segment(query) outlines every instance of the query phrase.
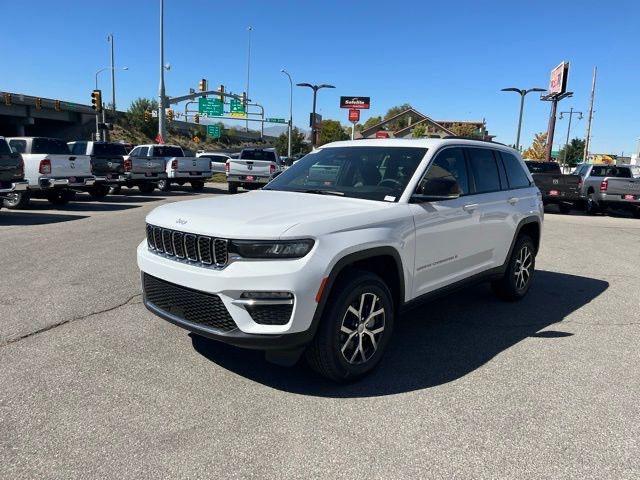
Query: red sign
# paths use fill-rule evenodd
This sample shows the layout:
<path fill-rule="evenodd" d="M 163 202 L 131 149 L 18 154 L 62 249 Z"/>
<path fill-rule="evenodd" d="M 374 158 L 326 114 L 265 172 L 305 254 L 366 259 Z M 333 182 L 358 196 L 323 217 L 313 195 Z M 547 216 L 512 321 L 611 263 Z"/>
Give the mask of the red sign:
<path fill-rule="evenodd" d="M 558 95 L 562 94 L 566 92 L 567 81 L 569 66 L 568 62 L 563 62 L 553 69 L 550 76 L 550 81 L 548 91 L 549 94 L 554 94 Z"/>
<path fill-rule="evenodd" d="M 355 123 L 359 121 L 360 119 L 360 110 L 358 109 L 350 109 L 349 112 L 348 117 L 349 121 Z"/>
<path fill-rule="evenodd" d="M 389 133 L 386 131 L 383 130 L 376 132 L 376 138 L 389 138 Z"/>
<path fill-rule="evenodd" d="M 162 136 L 159 133 L 155 139 L 155 141 L 159 144 L 164 144 L 164 140 Z"/>

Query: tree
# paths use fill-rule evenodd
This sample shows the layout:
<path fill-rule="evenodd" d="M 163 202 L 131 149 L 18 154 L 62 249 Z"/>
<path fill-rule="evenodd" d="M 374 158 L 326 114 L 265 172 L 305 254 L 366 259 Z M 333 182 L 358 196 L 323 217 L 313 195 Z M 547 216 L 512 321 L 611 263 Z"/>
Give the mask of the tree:
<path fill-rule="evenodd" d="M 337 141 L 345 140 L 349 139 L 349 135 L 345 132 L 344 128 L 339 121 L 333 120 L 324 120 L 323 119 L 319 136 L 319 140 L 318 144 L 321 145 L 332 142 Z"/>
<path fill-rule="evenodd" d="M 381 116 L 376 116 L 374 117 L 370 117 L 365 121 L 360 130 L 364 130 L 369 128 L 383 121 Z"/>
<path fill-rule="evenodd" d="M 125 128 L 128 126 L 138 129 L 148 137 L 150 138 L 154 138 L 158 130 L 158 119 L 152 117 L 149 121 L 145 121 L 144 116 L 145 111 L 149 112 L 158 111 L 158 104 L 156 100 L 144 98 L 138 98 L 132 102 L 124 118 Z"/>
<path fill-rule="evenodd" d="M 412 131 L 412 137 L 415 138 L 421 138 L 425 136 L 427 132 L 426 128 L 423 124 L 419 124 L 414 127 Z"/>
<path fill-rule="evenodd" d="M 292 156 L 301 153 L 308 153 L 310 146 L 305 141 L 305 135 L 296 126 L 292 130 Z M 275 147 L 279 155 L 285 156 L 288 152 L 288 136 L 287 132 L 283 132 L 275 141 Z"/>
<path fill-rule="evenodd" d="M 582 158 L 584 150 L 585 145 L 585 141 L 579 138 L 575 138 L 570 141 L 565 153 L 565 147 L 562 148 L 559 153 L 559 161 L 564 164 L 575 166 Z"/>
<path fill-rule="evenodd" d="M 482 138 L 478 130 L 474 125 L 467 123 L 458 123 L 451 125 L 448 129 L 450 130 L 457 136 L 472 138 Z"/>
<path fill-rule="evenodd" d="M 387 120 L 412 107 L 409 103 L 404 103 L 404 104 L 392 107 L 388 110 L 384 117 L 384 120 Z M 408 122 L 407 118 L 402 118 L 387 124 L 386 128 L 392 131 L 396 131 L 408 126 Z"/>
<path fill-rule="evenodd" d="M 536 133 L 531 147 L 530 147 L 523 152 L 522 157 L 526 159 L 539 160 L 546 160 L 547 133 Z"/>

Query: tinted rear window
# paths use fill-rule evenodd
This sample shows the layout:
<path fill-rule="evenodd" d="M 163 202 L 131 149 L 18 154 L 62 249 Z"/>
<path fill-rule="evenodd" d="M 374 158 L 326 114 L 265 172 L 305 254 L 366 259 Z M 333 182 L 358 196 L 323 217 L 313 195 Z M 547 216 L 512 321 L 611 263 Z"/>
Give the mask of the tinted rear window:
<path fill-rule="evenodd" d="M 93 154 L 101 156 L 104 155 L 109 155 L 122 156 L 126 155 L 126 150 L 123 144 L 105 143 L 107 144 L 99 143 L 95 143 L 93 150 Z"/>
<path fill-rule="evenodd" d="M 492 151 L 484 148 L 468 148 L 470 162 L 470 166 L 475 182 L 475 193 L 482 193 L 498 191 L 501 189 L 500 178 L 497 164 Z"/>
<path fill-rule="evenodd" d="M 0 139 L 0 154 L 9 154 L 11 153 L 11 149 L 8 144 L 4 139 Z"/>
<path fill-rule="evenodd" d="M 525 162 L 528 168 L 531 173 L 561 173 L 560 168 L 558 164 L 554 162 Z"/>
<path fill-rule="evenodd" d="M 640 175 L 640 169 L 636 168 L 636 172 L 635 176 L 633 173 L 632 167 L 619 167 L 607 165 L 602 166 L 594 166 L 591 171 L 590 176 L 607 177 L 630 178 Z"/>
<path fill-rule="evenodd" d="M 240 159 L 251 160 L 259 160 L 270 161 L 274 162 L 276 160 L 275 153 L 271 151 L 267 151 L 258 149 L 252 149 L 250 150 L 243 150 L 240 155 Z"/>
<path fill-rule="evenodd" d="M 157 146 L 153 148 L 153 155 L 160 157 L 183 157 L 183 153 L 182 149 L 178 147 L 168 146 Z"/>
<path fill-rule="evenodd" d="M 57 139 L 43 138 L 35 138 L 33 140 L 32 149 L 31 153 L 36 154 L 55 154 L 66 155 L 71 154 L 67 144 L 61 140 Z"/>
<path fill-rule="evenodd" d="M 504 152 L 500 152 L 506 172 L 508 182 L 510 188 L 521 188 L 530 186 L 530 182 L 529 179 L 521 165 L 520 161 L 514 155 Z"/>

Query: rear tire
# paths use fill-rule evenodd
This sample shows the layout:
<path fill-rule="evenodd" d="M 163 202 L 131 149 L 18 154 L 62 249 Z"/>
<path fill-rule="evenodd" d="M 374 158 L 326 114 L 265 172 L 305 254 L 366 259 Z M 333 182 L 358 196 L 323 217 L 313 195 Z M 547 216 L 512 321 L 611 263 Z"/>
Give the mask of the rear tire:
<path fill-rule="evenodd" d="M 165 179 L 162 179 L 158 181 L 157 186 L 158 190 L 165 192 L 167 192 L 171 190 L 171 185 L 169 181 Z"/>
<path fill-rule="evenodd" d="M 203 190 L 204 188 L 205 182 L 203 181 L 198 181 L 191 181 L 191 186 L 193 190 L 198 192 Z"/>
<path fill-rule="evenodd" d="M 599 213 L 600 209 L 597 203 L 594 198 L 594 193 L 592 192 L 588 194 L 587 199 L 585 203 L 585 212 L 589 215 L 595 215 L 595 214 Z"/>
<path fill-rule="evenodd" d="M 92 199 L 95 200 L 103 200 L 109 193 L 109 187 L 105 185 L 97 185 L 93 187 L 88 191 L 88 192 Z"/>
<path fill-rule="evenodd" d="M 138 188 L 141 193 L 145 194 L 149 194 L 153 192 L 155 188 L 155 185 L 151 183 L 143 183 L 138 185 Z"/>
<path fill-rule="evenodd" d="M 369 272 L 357 270 L 349 273 L 341 279 L 331 293 L 314 339 L 305 353 L 309 365 L 321 375 L 333 381 L 340 382 L 353 381 L 371 372 L 379 363 L 385 351 L 393 331 L 395 311 L 390 290 L 380 277 Z"/>
<path fill-rule="evenodd" d="M 26 191 L 18 192 L 9 193 L 3 201 L 4 207 L 10 209 L 23 209 L 28 207 L 30 202 L 30 193 Z"/>
<path fill-rule="evenodd" d="M 535 245 L 532 239 L 527 235 L 520 235 L 516 241 L 508 263 L 507 268 L 502 278 L 491 283 L 493 290 L 496 295 L 504 300 L 511 301 L 516 301 L 522 299 L 527 294 L 533 279 L 535 268 Z"/>
<path fill-rule="evenodd" d="M 228 183 L 228 190 L 230 194 L 237 194 L 238 190 L 238 184 L 236 183 L 230 183 L 232 182 Z"/>

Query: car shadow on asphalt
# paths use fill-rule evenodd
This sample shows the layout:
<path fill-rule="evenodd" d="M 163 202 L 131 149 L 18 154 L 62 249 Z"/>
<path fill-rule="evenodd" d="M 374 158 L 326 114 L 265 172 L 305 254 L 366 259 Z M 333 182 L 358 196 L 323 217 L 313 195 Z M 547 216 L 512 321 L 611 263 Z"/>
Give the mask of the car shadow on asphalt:
<path fill-rule="evenodd" d="M 523 340 L 533 337 L 545 341 L 560 341 L 573 334 L 560 331 L 563 322 L 571 314 L 601 295 L 610 286 L 607 281 L 549 271 L 537 271 L 534 284 L 526 298 L 514 303 L 500 301 L 492 294 L 488 285 L 477 285 L 428 303 L 404 314 L 397 323 L 388 351 L 378 368 L 368 376 L 352 384 L 337 385 L 321 378 L 310 370 L 302 360 L 293 368 L 279 367 L 266 362 L 261 352 L 243 350 L 192 334 L 192 343 L 196 351 L 216 364 L 245 377 L 276 389 L 304 395 L 335 397 L 364 397 L 388 395 L 433 387 L 456 380 L 479 368 L 497 355 Z M 554 330 L 545 330 L 553 324 Z"/>
<path fill-rule="evenodd" d="M 65 222 L 89 218 L 85 215 L 75 215 L 55 214 L 41 213 L 25 211 L 2 211 L 0 214 L 0 227 L 5 226 L 19 226 L 42 225 Z"/>
<path fill-rule="evenodd" d="M 78 212 L 98 212 L 119 211 L 132 209 L 141 207 L 138 205 L 120 204 L 110 203 L 106 200 L 98 202 L 83 202 L 82 200 L 72 201 L 65 205 L 55 206 L 45 200 L 32 200 L 27 208 L 21 211 L 26 213 L 30 212 L 43 211 Z"/>

